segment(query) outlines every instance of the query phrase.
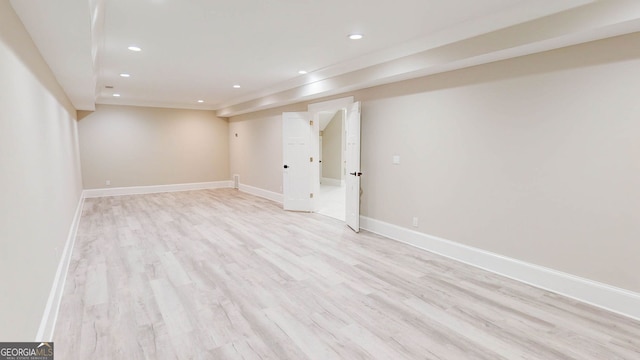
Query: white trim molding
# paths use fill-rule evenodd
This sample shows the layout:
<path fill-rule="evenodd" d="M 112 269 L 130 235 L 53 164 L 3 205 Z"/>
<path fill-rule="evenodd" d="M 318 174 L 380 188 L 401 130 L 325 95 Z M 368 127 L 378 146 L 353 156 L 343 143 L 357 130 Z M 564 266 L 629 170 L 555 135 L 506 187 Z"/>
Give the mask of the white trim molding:
<path fill-rule="evenodd" d="M 34 341 L 39 342 L 48 342 L 53 341 L 53 335 L 65 284 L 67 274 L 72 255 L 84 203 L 84 198 L 82 195 L 78 202 L 76 210 L 70 228 L 68 235 L 54 279 L 46 305 L 36 337 Z"/>
<path fill-rule="evenodd" d="M 635 319 L 640 321 L 640 294 L 627 290 L 555 270 L 493 253 L 391 224 L 367 217 L 360 216 L 360 225 L 363 229 L 418 248 L 434 253 L 540 288 Z"/>
<path fill-rule="evenodd" d="M 334 112 L 338 109 L 344 108 L 348 108 L 354 101 L 354 96 L 348 96 L 350 97 L 345 97 L 337 99 L 320 102 L 310 104 L 307 106 L 308 112 L 315 113 L 323 111 L 329 111 Z"/>
<path fill-rule="evenodd" d="M 278 193 L 251 186 L 243 184 L 239 184 L 239 190 L 246 193 L 274 201 L 281 204 L 283 203 L 283 194 Z"/>
<path fill-rule="evenodd" d="M 175 184 L 164 185 L 142 186 L 93 189 L 86 189 L 83 193 L 84 198 L 89 198 L 113 196 L 132 195 L 157 193 L 183 191 L 208 189 L 229 188 L 233 187 L 233 180 L 226 180 L 224 181 L 207 182 L 197 183 Z"/>

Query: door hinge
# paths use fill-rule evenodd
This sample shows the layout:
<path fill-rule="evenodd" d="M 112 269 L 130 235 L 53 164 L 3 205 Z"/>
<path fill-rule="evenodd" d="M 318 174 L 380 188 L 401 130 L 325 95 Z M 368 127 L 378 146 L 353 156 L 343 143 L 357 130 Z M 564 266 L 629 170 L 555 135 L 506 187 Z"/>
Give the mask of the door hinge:
<path fill-rule="evenodd" d="M 313 198 L 314 196 L 314 194 L 312 193 L 310 193 L 310 198 Z"/>
<path fill-rule="evenodd" d="M 310 162 L 313 162 L 313 157 L 310 157 Z"/>
<path fill-rule="evenodd" d="M 309 122 L 310 126 L 313 126 L 313 120 L 310 120 Z"/>

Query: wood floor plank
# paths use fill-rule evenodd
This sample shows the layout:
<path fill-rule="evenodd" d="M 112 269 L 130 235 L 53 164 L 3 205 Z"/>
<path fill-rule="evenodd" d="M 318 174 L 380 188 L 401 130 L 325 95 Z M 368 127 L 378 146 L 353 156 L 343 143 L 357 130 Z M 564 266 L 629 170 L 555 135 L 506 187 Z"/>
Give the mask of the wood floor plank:
<path fill-rule="evenodd" d="M 636 321 L 367 232 L 353 233 L 340 221 L 317 214 L 284 212 L 277 203 L 229 189 L 223 189 L 86 199 L 55 330 L 56 356 L 61 359 L 404 359 L 636 359 L 640 359 L 640 323 Z"/>

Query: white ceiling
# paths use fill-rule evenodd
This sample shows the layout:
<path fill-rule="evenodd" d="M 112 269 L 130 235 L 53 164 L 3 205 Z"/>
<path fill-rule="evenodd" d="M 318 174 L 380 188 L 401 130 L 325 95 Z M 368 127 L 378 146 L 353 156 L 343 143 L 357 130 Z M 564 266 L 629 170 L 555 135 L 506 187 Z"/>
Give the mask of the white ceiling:
<path fill-rule="evenodd" d="M 75 107 L 82 110 L 93 110 L 96 103 L 203 109 L 217 110 L 220 116 L 229 116 L 366 87 L 565 46 L 640 30 L 640 0 L 630 0 L 345 0 L 11 0 L 12 5 Z M 364 33 L 363 40 L 348 40 L 349 33 Z M 129 44 L 141 46 L 142 52 L 128 51 Z M 130 73 L 131 78 L 121 78 L 119 73 Z M 306 75 L 297 74 L 299 70 L 309 71 Z"/>

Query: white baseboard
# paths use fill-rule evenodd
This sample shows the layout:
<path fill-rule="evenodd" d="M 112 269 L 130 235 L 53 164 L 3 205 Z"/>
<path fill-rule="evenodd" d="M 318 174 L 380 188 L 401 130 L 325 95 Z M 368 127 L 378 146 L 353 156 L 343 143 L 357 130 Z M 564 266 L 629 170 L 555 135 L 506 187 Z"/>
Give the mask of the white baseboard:
<path fill-rule="evenodd" d="M 321 184 L 325 185 L 334 186 L 343 186 L 344 184 L 344 182 L 343 181 L 339 179 L 329 178 L 322 178 L 321 180 Z"/>
<path fill-rule="evenodd" d="M 197 183 L 175 184 L 164 185 L 144 186 L 122 187 L 112 188 L 90 189 L 84 190 L 83 196 L 86 198 L 90 198 L 112 196 L 132 195 L 158 193 L 165 192 L 170 192 L 207 189 L 228 188 L 233 187 L 233 181 L 229 180 L 225 181 L 207 182 Z"/>
<path fill-rule="evenodd" d="M 540 288 L 635 319 L 640 321 L 640 294 L 612 286 L 522 261 L 500 255 L 433 236 L 370 218 L 361 216 L 360 221 L 361 228 L 386 237 L 465 263 Z"/>
<path fill-rule="evenodd" d="M 243 184 L 239 184 L 239 190 L 246 193 L 271 200 L 277 202 L 281 204 L 283 203 L 283 194 L 277 193 L 259 188 Z"/>
<path fill-rule="evenodd" d="M 81 196 L 79 200 L 62 254 L 54 279 L 39 328 L 35 340 L 37 342 L 49 342 L 53 341 L 53 335 L 64 288 L 69 265 L 71 260 L 77 232 L 82 212 L 85 197 Z"/>

